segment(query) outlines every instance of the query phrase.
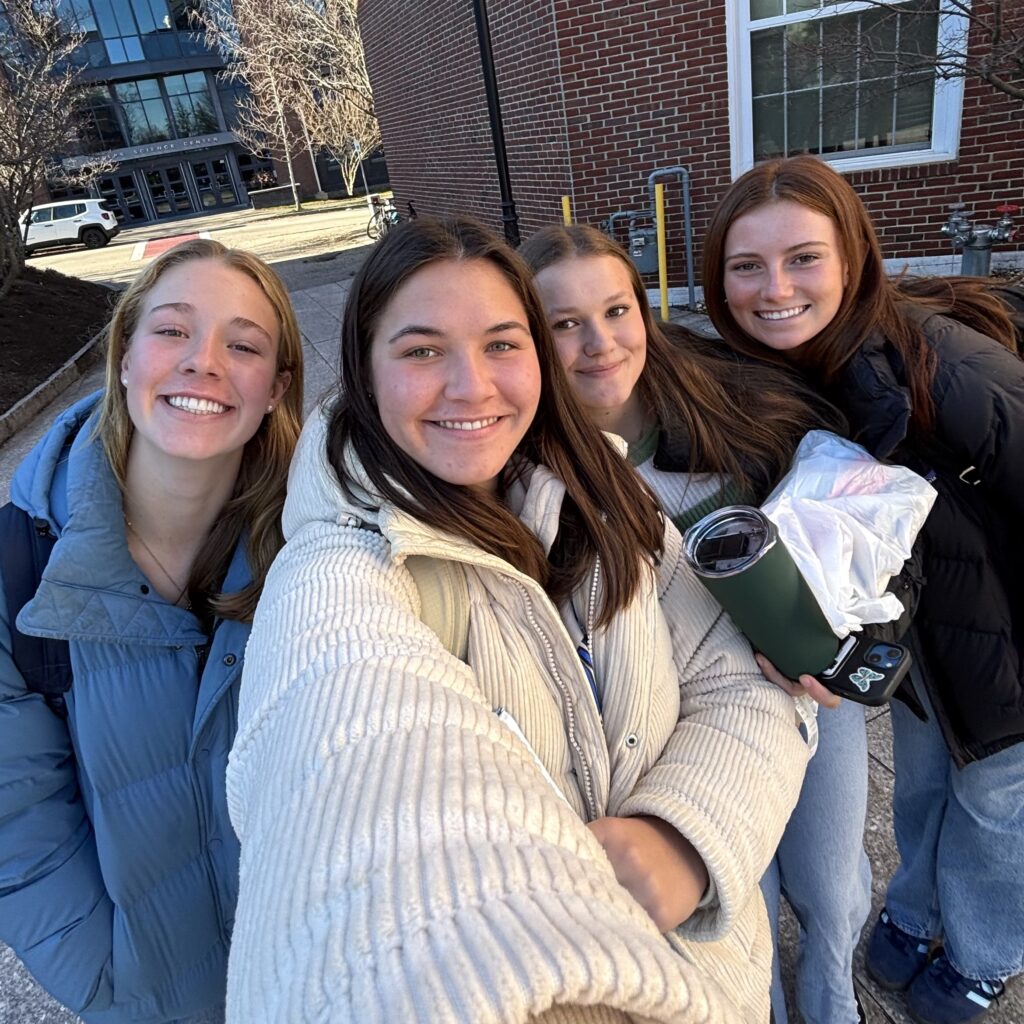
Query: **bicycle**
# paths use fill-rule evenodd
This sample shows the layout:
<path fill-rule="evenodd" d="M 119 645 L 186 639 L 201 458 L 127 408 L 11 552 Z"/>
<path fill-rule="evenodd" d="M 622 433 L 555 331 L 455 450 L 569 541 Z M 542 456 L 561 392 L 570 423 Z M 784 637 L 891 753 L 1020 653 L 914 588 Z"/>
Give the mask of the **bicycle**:
<path fill-rule="evenodd" d="M 371 196 L 372 214 L 366 229 L 366 233 L 370 239 L 375 241 L 385 236 L 391 228 L 400 222 L 401 217 L 391 198 L 383 198 L 377 195 Z"/>

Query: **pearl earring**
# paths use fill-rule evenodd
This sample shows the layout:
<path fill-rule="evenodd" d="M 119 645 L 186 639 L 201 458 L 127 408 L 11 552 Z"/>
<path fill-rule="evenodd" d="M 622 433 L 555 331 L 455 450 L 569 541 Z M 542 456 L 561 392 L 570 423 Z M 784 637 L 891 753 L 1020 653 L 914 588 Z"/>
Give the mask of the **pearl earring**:
<path fill-rule="evenodd" d="M 266 411 L 268 414 L 273 412 L 273 410 L 274 406 L 272 404 L 268 404 Z"/>
<path fill-rule="evenodd" d="M 122 376 L 121 381 L 122 386 L 127 386 L 127 376 Z"/>

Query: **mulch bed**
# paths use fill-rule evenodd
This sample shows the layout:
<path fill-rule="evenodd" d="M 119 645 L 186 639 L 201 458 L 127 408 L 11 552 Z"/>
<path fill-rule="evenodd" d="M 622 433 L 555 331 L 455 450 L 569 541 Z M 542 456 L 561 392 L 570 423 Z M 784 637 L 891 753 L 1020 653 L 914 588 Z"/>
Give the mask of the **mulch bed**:
<path fill-rule="evenodd" d="M 5 412 L 62 366 L 94 335 L 106 324 L 118 293 L 102 285 L 66 276 L 50 270 L 39 270 L 28 266 L 0 303 L 0 414 Z"/>

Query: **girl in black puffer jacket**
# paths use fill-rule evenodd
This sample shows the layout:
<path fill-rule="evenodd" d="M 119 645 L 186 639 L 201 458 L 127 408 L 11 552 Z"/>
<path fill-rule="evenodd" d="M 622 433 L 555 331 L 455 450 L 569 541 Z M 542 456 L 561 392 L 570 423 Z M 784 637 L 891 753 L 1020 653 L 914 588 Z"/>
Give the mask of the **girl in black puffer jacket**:
<path fill-rule="evenodd" d="M 1009 316 L 972 284 L 947 283 L 951 301 L 943 308 L 940 288 L 888 280 L 875 232 L 861 201 L 845 180 L 816 158 L 798 157 L 757 166 L 735 182 L 714 215 L 705 245 L 703 279 L 709 315 L 725 340 L 739 350 L 800 368 L 847 414 L 855 437 L 877 457 L 902 463 L 932 479 L 940 495 L 924 530 L 926 581 L 912 634 L 918 666 L 906 704 L 894 703 L 892 715 L 896 768 L 894 815 L 901 860 L 868 950 L 867 969 L 883 987 L 907 991 L 913 1019 L 929 1024 L 978 1020 L 1024 963 L 1024 540 L 1024 370 Z M 929 963 L 935 940 L 944 946 Z"/>

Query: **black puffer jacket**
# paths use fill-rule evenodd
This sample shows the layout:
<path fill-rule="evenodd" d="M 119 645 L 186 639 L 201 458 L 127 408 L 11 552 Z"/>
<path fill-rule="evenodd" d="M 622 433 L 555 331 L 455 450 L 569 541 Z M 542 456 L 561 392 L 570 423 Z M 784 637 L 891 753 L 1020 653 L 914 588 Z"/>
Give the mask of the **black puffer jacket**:
<path fill-rule="evenodd" d="M 937 412 L 933 437 L 921 442 L 910 436 L 910 396 L 900 354 L 882 336 L 871 336 L 846 366 L 835 398 L 849 417 L 855 438 L 877 457 L 898 462 L 926 475 L 933 470 L 938 497 L 924 529 L 926 579 L 914 625 L 929 690 L 954 760 L 962 765 L 1024 740 L 1024 372 L 1024 362 L 992 340 L 955 321 L 909 307 L 939 359 L 932 392 Z"/>

